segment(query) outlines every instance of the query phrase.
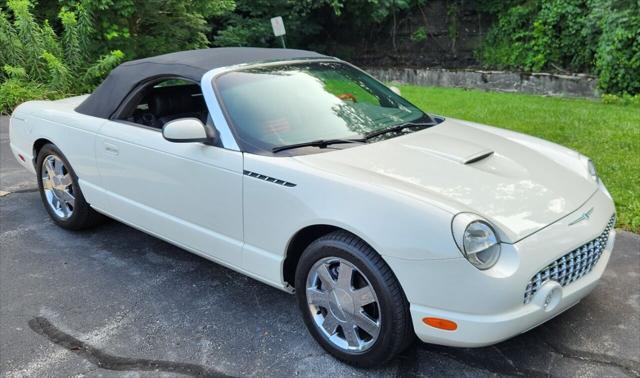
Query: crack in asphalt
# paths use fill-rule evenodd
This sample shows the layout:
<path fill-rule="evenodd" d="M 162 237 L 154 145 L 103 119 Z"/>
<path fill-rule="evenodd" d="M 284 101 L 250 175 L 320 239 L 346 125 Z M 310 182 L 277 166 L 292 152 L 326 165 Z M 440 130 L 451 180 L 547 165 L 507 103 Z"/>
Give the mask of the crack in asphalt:
<path fill-rule="evenodd" d="M 535 377 L 548 377 L 551 375 L 537 370 L 525 368 L 519 368 L 511 361 L 505 364 L 501 363 L 509 359 L 502 360 L 491 358 L 486 358 L 486 356 L 477 356 L 470 352 L 470 349 L 458 348 L 452 348 L 431 344 L 418 343 L 416 349 L 419 349 L 437 354 L 444 357 L 448 358 L 467 366 L 498 375 Z M 414 376 L 418 373 L 411 371 L 407 371 L 403 369 L 399 376 L 409 375 Z M 410 360 L 419 358 L 416 354 L 408 359 Z M 504 352 L 500 351 L 499 355 L 504 356 Z M 411 365 L 407 365 L 409 368 Z"/>
<path fill-rule="evenodd" d="M 80 340 L 58 328 L 44 317 L 35 317 L 28 322 L 30 329 L 54 343 L 83 358 L 98 368 L 117 371 L 147 371 L 173 373 L 199 377 L 221 378 L 230 376 L 216 370 L 198 364 L 149 359 L 124 357 L 111 354 Z M 465 365 L 494 374 L 514 376 L 541 377 L 548 377 L 550 374 L 530 369 L 520 369 L 511 362 L 507 365 L 502 364 L 494 359 L 477 358 L 462 349 L 454 349 L 417 343 L 404 354 L 399 356 L 400 363 L 396 376 L 419 376 L 418 349 L 435 353 L 445 357 L 453 359 Z M 563 353 L 555 352 L 560 354 L 564 357 Z M 502 352 L 498 353 L 503 356 Z"/>
<path fill-rule="evenodd" d="M 563 346 L 557 345 L 549 341 L 542 337 L 539 337 L 540 341 L 550 349 L 564 358 L 576 359 L 605 365 L 614 366 L 635 377 L 640 377 L 640 363 L 630 360 L 619 358 L 609 355 L 598 353 L 577 350 Z"/>
<path fill-rule="evenodd" d="M 230 376 L 202 365 L 162 360 L 124 357 L 111 354 L 82 341 L 60 330 L 47 319 L 43 317 L 35 317 L 28 322 L 29 327 L 35 332 L 47 338 L 52 342 L 83 358 L 98 367 L 104 369 L 118 371 L 148 371 L 174 373 L 200 377 L 224 378 Z"/>
<path fill-rule="evenodd" d="M 455 348 L 449 348 L 441 346 L 418 343 L 417 347 L 411 348 L 407 354 L 400 358 L 404 360 L 400 367 L 399 376 L 417 376 L 417 361 L 419 357 L 415 351 L 419 349 L 437 354 L 454 360 L 470 367 L 496 374 L 514 376 L 541 377 L 553 376 L 549 371 L 543 372 L 537 370 L 520 368 L 509 359 L 497 345 L 493 347 L 503 359 L 486 358 L 486 355 L 476 355 L 469 353 L 469 349 Z M 538 339 L 553 352 L 563 358 L 574 359 L 618 368 L 628 375 L 634 377 L 640 377 L 638 362 L 617 358 L 603 354 L 575 350 L 565 347 L 555 345 L 542 338 Z"/>

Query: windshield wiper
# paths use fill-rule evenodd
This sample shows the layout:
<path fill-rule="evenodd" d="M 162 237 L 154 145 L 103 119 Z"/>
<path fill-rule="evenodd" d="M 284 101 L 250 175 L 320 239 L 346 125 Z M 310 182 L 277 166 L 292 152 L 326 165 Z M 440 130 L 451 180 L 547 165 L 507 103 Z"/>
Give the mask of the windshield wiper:
<path fill-rule="evenodd" d="M 333 144 L 359 143 L 365 143 L 367 138 L 349 138 L 347 139 L 322 139 L 299 143 L 281 146 L 276 147 L 272 148 L 272 152 L 276 153 L 285 150 L 293 149 L 312 146 L 313 147 L 325 148 Z"/>
<path fill-rule="evenodd" d="M 410 128 L 426 128 L 435 125 L 435 123 L 406 122 L 404 123 L 380 130 L 374 131 L 367 134 L 361 138 L 324 139 L 314 140 L 312 141 L 280 146 L 272 148 L 272 152 L 276 153 L 285 150 L 293 149 L 312 146 L 313 147 L 325 148 L 333 144 L 360 143 L 365 143 L 371 139 L 384 134 L 395 132 L 400 132 L 405 129 Z"/>
<path fill-rule="evenodd" d="M 424 128 L 436 125 L 433 123 L 425 123 L 407 122 L 393 126 L 383 129 L 371 132 L 365 135 L 365 139 L 367 140 L 386 134 L 396 132 L 400 132 L 408 128 Z"/>

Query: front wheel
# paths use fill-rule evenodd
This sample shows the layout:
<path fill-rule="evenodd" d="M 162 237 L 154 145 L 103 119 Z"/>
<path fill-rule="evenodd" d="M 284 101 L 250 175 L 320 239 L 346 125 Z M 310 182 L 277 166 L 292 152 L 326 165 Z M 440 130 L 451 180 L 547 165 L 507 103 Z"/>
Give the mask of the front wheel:
<path fill-rule="evenodd" d="M 378 254 L 367 244 L 353 235 L 343 231 L 337 231 L 322 237 L 309 245 L 302 255 L 296 271 L 296 288 L 298 303 L 308 330 L 324 349 L 339 359 L 356 366 L 369 367 L 384 364 L 405 348 L 414 338 L 407 301 L 399 283 L 390 269 Z"/>
<path fill-rule="evenodd" d="M 92 209 L 85 199 L 78 184 L 78 179 L 67 159 L 55 145 L 47 144 L 39 151 L 36 162 L 37 179 L 40 195 L 45 208 L 54 222 L 64 228 L 74 230 L 85 229 L 96 225 L 104 220 L 104 216 Z"/>

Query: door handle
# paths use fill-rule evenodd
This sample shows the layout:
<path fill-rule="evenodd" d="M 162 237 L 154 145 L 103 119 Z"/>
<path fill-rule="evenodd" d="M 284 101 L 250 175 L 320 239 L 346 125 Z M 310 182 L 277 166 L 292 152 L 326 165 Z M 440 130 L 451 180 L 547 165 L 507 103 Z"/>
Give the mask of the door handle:
<path fill-rule="evenodd" d="M 109 143 L 105 143 L 104 146 L 106 152 L 117 156 L 119 153 L 119 149 L 114 145 Z"/>

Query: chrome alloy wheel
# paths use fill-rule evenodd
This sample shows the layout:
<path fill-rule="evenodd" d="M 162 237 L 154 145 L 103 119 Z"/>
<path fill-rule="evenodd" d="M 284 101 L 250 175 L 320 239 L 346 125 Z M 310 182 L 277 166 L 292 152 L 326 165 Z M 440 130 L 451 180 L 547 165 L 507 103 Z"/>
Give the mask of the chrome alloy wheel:
<path fill-rule="evenodd" d="M 348 261 L 335 257 L 326 257 L 316 262 L 309 271 L 306 284 L 306 296 L 310 312 L 316 326 L 331 344 L 345 352 L 356 353 L 364 352 L 374 344 L 379 336 L 381 323 L 381 315 L 380 306 L 375 291 L 369 281 L 361 271 Z"/>
<path fill-rule="evenodd" d="M 41 176 L 43 189 L 48 205 L 59 218 L 66 220 L 72 215 L 75 207 L 75 198 L 73 190 L 71 174 L 60 158 L 54 155 L 47 155 L 42 163 Z"/>

